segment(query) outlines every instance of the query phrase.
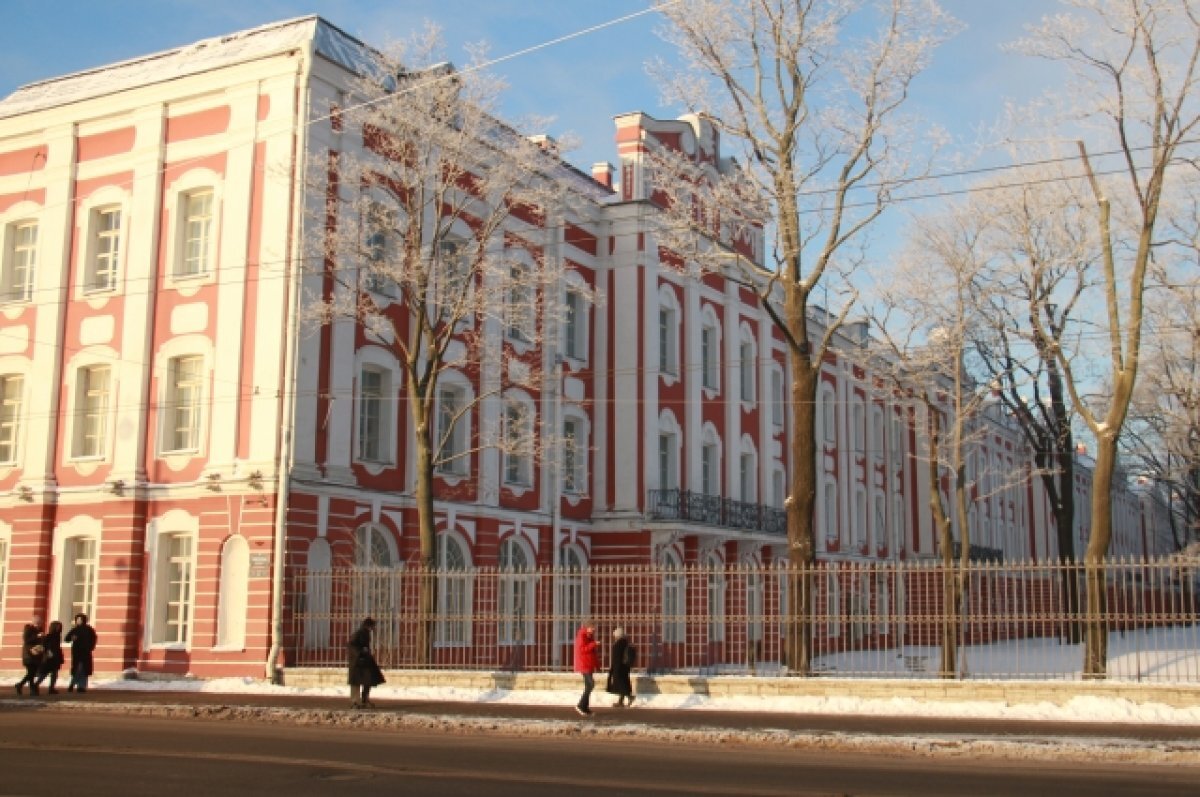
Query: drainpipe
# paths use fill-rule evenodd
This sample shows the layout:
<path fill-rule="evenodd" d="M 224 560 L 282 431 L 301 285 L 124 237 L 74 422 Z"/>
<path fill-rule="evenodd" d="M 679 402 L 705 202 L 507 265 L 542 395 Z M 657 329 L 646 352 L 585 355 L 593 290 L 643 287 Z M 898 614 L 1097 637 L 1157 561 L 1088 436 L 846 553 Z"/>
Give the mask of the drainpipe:
<path fill-rule="evenodd" d="M 303 261 L 303 241 L 296 239 L 296 229 L 303 230 L 305 225 L 298 223 L 298 215 L 304 210 L 297 202 L 297 197 L 304 197 L 304 176 L 307 165 L 307 124 L 309 105 L 309 83 L 314 55 L 315 41 L 311 38 L 306 45 L 297 72 L 297 98 L 293 126 L 292 175 L 288 243 L 293 255 L 289 258 L 287 288 L 288 292 L 283 353 L 283 374 L 279 412 L 281 419 L 277 448 L 277 500 L 274 525 L 274 541 L 271 595 L 271 646 L 265 664 L 265 676 L 274 684 L 282 684 L 283 670 L 276 664 L 282 651 L 284 632 L 283 616 L 286 539 L 291 469 L 293 465 L 293 437 L 296 397 L 294 386 L 298 345 L 298 305 Z"/>

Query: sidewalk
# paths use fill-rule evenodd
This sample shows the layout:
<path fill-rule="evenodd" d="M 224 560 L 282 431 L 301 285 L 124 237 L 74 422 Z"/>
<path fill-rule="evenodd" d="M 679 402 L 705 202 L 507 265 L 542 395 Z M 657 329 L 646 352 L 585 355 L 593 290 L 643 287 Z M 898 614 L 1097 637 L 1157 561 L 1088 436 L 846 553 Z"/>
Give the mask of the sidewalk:
<path fill-rule="evenodd" d="M 940 716 L 874 716 L 850 714 L 656 707 L 654 696 L 628 709 L 611 708 L 611 697 L 598 690 L 593 696 L 594 716 L 580 719 L 572 709 L 578 693 L 562 691 L 554 694 L 562 703 L 549 704 L 544 693 L 524 704 L 518 695 L 496 692 L 452 699 L 391 697 L 385 687 L 372 695 L 373 709 L 352 710 L 346 689 L 320 689 L 321 694 L 302 693 L 295 687 L 279 687 L 247 682 L 235 691 L 211 691 L 206 683 L 113 681 L 99 683 L 85 695 L 67 694 L 17 697 L 15 693 L 2 695 L 0 710 L 108 711 L 150 716 L 402 729 L 439 732 L 500 732 L 527 735 L 587 734 L 606 738 L 650 738 L 675 742 L 763 744 L 904 751 L 909 754 L 996 755 L 1012 758 L 1068 756 L 1200 765 L 1200 725 L 1110 721 L 1092 722 Z"/>

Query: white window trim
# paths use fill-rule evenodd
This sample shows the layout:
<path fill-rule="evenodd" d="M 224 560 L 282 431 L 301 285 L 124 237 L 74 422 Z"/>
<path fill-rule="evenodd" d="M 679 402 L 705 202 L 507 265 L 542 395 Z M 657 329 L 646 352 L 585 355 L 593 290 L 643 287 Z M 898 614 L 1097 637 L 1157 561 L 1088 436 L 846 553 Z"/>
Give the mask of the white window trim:
<path fill-rule="evenodd" d="M 724 452 L 723 447 L 723 442 L 715 426 L 710 422 L 706 422 L 702 428 L 700 439 L 701 455 L 697 462 L 696 483 L 699 491 L 707 495 L 716 496 L 724 496 L 723 483 Z M 713 474 L 715 481 L 713 492 L 708 490 L 709 485 L 704 483 L 703 458 L 705 450 L 710 448 L 715 452 L 715 462 L 713 462 Z"/>
<path fill-rule="evenodd" d="M 532 451 L 519 454 L 521 472 L 517 480 L 510 480 L 509 475 L 509 458 L 514 455 L 507 448 L 509 437 L 509 420 L 508 413 L 510 406 L 519 405 L 524 410 L 521 419 L 526 428 L 521 438 L 531 440 L 537 431 L 538 416 L 534 402 L 523 390 L 510 390 L 505 393 L 501 408 L 501 432 L 502 448 L 500 453 L 501 483 L 507 489 L 517 495 L 522 495 L 535 486 L 536 478 Z"/>
<path fill-rule="evenodd" d="M 91 194 L 80 206 L 78 216 L 80 223 L 78 232 L 83 249 L 77 270 L 75 293 L 79 299 L 102 302 L 112 295 L 118 293 L 124 277 L 128 255 L 128 234 L 131 203 L 129 193 L 115 186 L 106 186 Z M 97 288 L 90 285 L 97 254 L 97 225 L 99 213 L 116 209 L 120 214 L 117 260 L 111 286 Z"/>
<path fill-rule="evenodd" d="M 656 327 L 661 324 L 661 313 L 663 309 L 670 311 L 671 315 L 672 327 L 669 331 L 669 339 L 671 343 L 671 347 L 666 356 L 668 370 L 663 370 L 661 366 L 663 359 L 661 348 L 661 336 L 656 328 L 655 340 L 657 349 L 659 347 L 658 358 L 654 361 L 659 367 L 660 378 L 668 385 L 674 384 L 680 378 L 680 330 L 682 309 L 675 291 L 666 285 L 660 285 L 658 304 L 660 315 L 656 320 Z"/>
<path fill-rule="evenodd" d="M 574 475 L 576 488 L 568 491 L 564 483 L 563 495 L 571 505 L 577 505 L 582 498 L 590 493 L 590 466 L 591 436 L 590 419 L 582 409 L 574 405 L 565 405 L 562 411 L 562 418 L 564 425 L 567 420 L 575 421 L 577 433 L 575 450 L 576 466 Z M 564 435 L 561 458 L 562 466 L 560 476 L 565 482 L 566 470 L 566 440 Z"/>
<path fill-rule="evenodd" d="M 28 425 L 29 409 L 32 392 L 32 381 L 29 374 L 30 364 L 27 360 L 11 358 L 0 360 L 0 378 L 16 377 L 21 379 L 21 386 L 13 434 L 13 444 L 11 460 L 0 460 L 0 472 L 13 468 L 20 467 L 23 461 L 24 439 Z"/>
<path fill-rule="evenodd" d="M 87 468 L 95 464 L 110 461 L 113 455 L 116 409 L 119 391 L 117 357 L 115 352 L 104 350 L 86 350 L 73 358 L 64 370 L 65 386 L 69 396 L 65 433 L 63 443 L 65 447 L 63 462 Z M 77 427 L 80 413 L 79 378 L 82 368 L 109 367 L 109 392 L 105 423 L 105 436 L 102 455 L 75 455 Z"/>
<path fill-rule="evenodd" d="M 214 357 L 212 340 L 202 335 L 188 335 L 174 338 L 163 345 L 157 355 L 154 374 L 158 406 L 155 426 L 157 438 L 155 442 L 155 454 L 173 470 L 179 470 L 192 460 L 206 456 L 208 450 L 214 386 L 212 381 Z M 170 422 L 168 409 L 172 360 L 188 356 L 201 356 L 204 385 L 201 392 L 197 436 L 197 449 L 187 451 L 173 451 L 165 449 L 168 439 L 167 426 Z"/>
<path fill-rule="evenodd" d="M 519 571 L 506 570 L 501 566 L 498 571 L 497 644 L 502 647 L 531 646 L 536 642 L 534 619 L 537 613 L 536 581 L 537 577 L 535 556 L 528 542 L 517 533 L 508 535 L 500 541 L 501 552 L 506 545 L 519 549 L 526 561 L 526 569 Z M 517 623 L 509 613 L 510 606 L 505 604 L 505 598 L 511 600 L 513 594 L 512 590 L 519 585 L 526 589 L 527 609 L 523 622 Z M 513 632 L 519 628 L 522 632 L 522 639 L 517 641 Z M 506 585 L 510 591 L 505 597 Z"/>
<path fill-rule="evenodd" d="M 661 464 L 658 460 L 659 456 L 659 445 L 658 440 L 665 435 L 670 436 L 674 443 L 674 451 L 670 452 L 672 456 L 671 467 L 674 483 L 670 485 L 658 484 L 659 490 L 678 489 L 682 487 L 684 474 L 681 472 L 682 430 L 672 411 L 664 410 L 660 414 L 657 426 L 658 433 L 655 448 L 655 462 L 654 473 L 661 483 Z"/>
<path fill-rule="evenodd" d="M 196 168 L 188 171 L 175 180 L 167 189 L 163 206 L 169 209 L 167 230 L 165 239 L 169 244 L 165 267 L 165 287 L 178 289 L 186 295 L 191 295 L 202 286 L 215 283 L 220 266 L 220 243 L 222 239 L 223 195 L 223 181 L 220 175 L 207 168 Z M 193 275 L 180 275 L 177 271 L 183 255 L 186 231 L 186 225 L 180 223 L 185 195 L 209 189 L 212 193 L 212 216 L 209 246 L 210 261 L 205 272 Z"/>
<path fill-rule="evenodd" d="M 143 608 L 145 621 L 143 625 L 143 650 L 191 650 L 195 643 L 195 624 L 197 567 L 199 540 L 199 518 L 176 508 L 149 522 L 147 529 L 144 561 L 148 563 L 146 585 L 146 602 Z M 186 642 L 154 642 L 154 633 L 157 620 L 155 609 L 161 587 L 158 558 L 162 538 L 177 534 L 191 536 L 192 560 L 190 602 L 188 614 L 188 637 Z"/>
<path fill-rule="evenodd" d="M 757 404 L 758 397 L 760 392 L 758 382 L 759 374 L 757 341 L 751 328 L 746 322 L 742 322 L 739 327 L 738 355 L 739 359 L 738 378 L 738 396 L 744 410 L 748 410 Z M 747 348 L 749 355 L 749 364 L 746 360 Z"/>
<path fill-rule="evenodd" d="M 0 293 L 0 307 L 11 305 L 22 305 L 34 302 L 37 295 L 37 286 L 45 238 L 41 214 L 43 209 L 34 202 L 23 201 L 16 204 L 0 217 L 0 290 L 7 281 L 10 269 L 14 268 L 13 261 L 15 254 L 15 238 L 17 228 L 30 224 L 36 226 L 37 234 L 34 251 L 33 273 L 29 275 L 23 296 L 9 298 Z"/>
<path fill-rule="evenodd" d="M 355 357 L 355 382 L 353 416 L 353 461 L 373 475 L 378 475 L 386 470 L 395 468 L 398 462 L 397 445 L 399 422 L 399 402 L 397 398 L 402 387 L 403 373 L 394 357 L 382 348 L 374 346 L 366 346 L 357 351 Z M 385 376 L 383 388 L 387 395 L 381 396 L 380 411 L 380 456 L 378 460 L 368 460 L 361 457 L 359 434 L 359 425 L 362 406 L 362 374 L 365 369 L 372 369 L 380 372 Z"/>
<path fill-rule="evenodd" d="M 561 350 L 564 356 L 577 367 L 585 367 L 590 360 L 592 305 L 588 297 L 589 289 L 580 275 L 572 271 L 565 279 L 565 284 L 561 298 L 564 314 L 562 330 Z M 579 297 L 579 303 L 575 329 L 576 334 L 572 336 L 567 317 L 568 299 L 571 294 Z"/>
<path fill-rule="evenodd" d="M 462 443 L 463 452 L 469 452 L 472 438 L 472 424 L 474 412 L 470 409 L 474 400 L 474 392 L 470 381 L 459 372 L 448 370 L 442 372 L 438 378 L 437 394 L 434 404 L 434 436 L 433 443 L 435 450 L 442 436 L 441 419 L 441 404 L 440 400 L 442 391 L 449 390 L 456 391 L 463 401 L 463 407 L 468 409 L 458 416 L 454 430 L 454 438 Z M 471 476 L 472 454 L 466 454 L 444 463 L 435 463 L 435 475 L 452 486 Z"/>
<path fill-rule="evenodd" d="M 444 530 L 437 535 L 437 555 L 439 584 L 437 613 L 441 619 L 437 623 L 434 638 L 434 647 L 443 649 L 456 648 L 466 648 L 473 645 L 473 603 L 474 591 L 473 564 L 468 537 L 456 530 Z M 448 620 L 444 601 L 448 593 L 445 587 L 449 578 L 462 581 L 464 609 L 460 620 Z M 462 571 L 448 570 L 444 568 L 444 550 L 445 540 L 453 540 L 460 549 L 464 559 Z M 463 630 L 463 640 L 446 641 L 446 631 L 450 622 L 461 623 Z"/>
<path fill-rule="evenodd" d="M 96 543 L 96 560 L 91 611 L 88 612 L 90 621 L 94 626 L 100 605 L 98 599 L 101 572 L 100 568 L 102 531 L 102 520 L 86 515 L 80 515 L 57 526 L 54 531 L 52 549 L 53 559 L 56 564 L 56 573 L 53 580 L 50 604 L 52 608 L 49 619 L 57 619 L 64 623 L 64 628 L 70 628 L 75 613 L 67 614 L 70 609 L 70 596 L 65 589 L 69 576 L 67 569 L 68 565 L 73 563 L 67 561 L 68 542 L 83 539 L 90 539 Z"/>
<path fill-rule="evenodd" d="M 711 304 L 704 303 L 700 315 L 700 336 L 697 342 L 699 348 L 700 362 L 699 382 L 704 396 L 708 399 L 722 394 L 722 351 L 723 339 L 721 325 Z M 703 337 L 706 331 L 711 332 L 711 344 L 706 358 Z M 710 376 L 713 384 L 708 384 Z"/>

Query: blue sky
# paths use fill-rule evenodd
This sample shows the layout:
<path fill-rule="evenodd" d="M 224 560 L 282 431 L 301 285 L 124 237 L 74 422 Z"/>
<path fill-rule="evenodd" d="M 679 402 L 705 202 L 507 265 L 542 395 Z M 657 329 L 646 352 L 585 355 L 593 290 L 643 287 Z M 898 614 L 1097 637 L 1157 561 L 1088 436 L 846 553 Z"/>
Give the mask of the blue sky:
<path fill-rule="evenodd" d="M 282 19 L 315 13 L 372 45 L 403 37 L 429 19 L 444 27 L 451 60 L 465 64 L 464 43 L 486 41 L 493 56 L 503 56 L 646 8 L 650 0 L 253 0 L 109 0 L 103 3 L 74 0 L 0 0 L 6 23 L 0 31 L 0 97 L 25 83 L 118 61 Z M 645 61 L 655 56 L 670 57 L 673 51 L 654 34 L 661 21 L 652 13 L 513 60 L 498 70 L 511 84 L 503 105 L 509 117 L 554 116 L 550 134 L 574 133 L 581 145 L 567 157 L 586 170 L 597 160 L 614 160 L 612 116 L 637 109 L 661 117 L 675 116 L 680 110 L 661 106 L 657 89 L 645 73 Z M 1039 91 L 1046 79 L 1044 64 L 1000 53 L 999 47 L 1053 7 L 1044 0 L 942 0 L 947 9 L 966 24 L 965 30 L 938 51 L 933 67 L 917 85 L 912 110 L 946 128 L 964 144 L 972 140 L 977 127 L 994 119 L 1006 98 L 1026 98 Z"/>

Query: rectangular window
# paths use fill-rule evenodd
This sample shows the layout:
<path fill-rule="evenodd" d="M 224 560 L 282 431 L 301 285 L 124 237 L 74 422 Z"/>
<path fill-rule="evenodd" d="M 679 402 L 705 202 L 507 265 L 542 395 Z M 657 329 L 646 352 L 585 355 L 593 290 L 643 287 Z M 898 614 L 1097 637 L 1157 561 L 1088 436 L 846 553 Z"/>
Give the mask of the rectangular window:
<path fill-rule="evenodd" d="M 209 273 L 211 266 L 211 240 L 213 213 L 213 192 L 209 190 L 201 190 L 184 194 L 180 203 L 180 252 L 176 263 L 175 276 L 180 277 L 200 276 Z"/>
<path fill-rule="evenodd" d="M 510 282 L 508 290 L 507 323 L 507 335 L 510 339 L 522 342 L 531 342 L 534 307 L 530 273 L 529 269 L 519 266 L 513 266 L 510 271 Z"/>
<path fill-rule="evenodd" d="M 165 417 L 166 421 L 165 452 L 198 451 L 203 377 L 203 357 L 196 355 L 172 358 L 169 362 Z"/>
<path fill-rule="evenodd" d="M 467 416 L 463 414 L 464 400 L 462 392 L 458 388 L 448 387 L 439 389 L 437 416 L 437 435 L 435 443 L 441 446 L 441 455 L 435 455 L 437 472 L 453 475 L 466 475 L 468 463 L 466 439 L 467 427 Z"/>
<path fill-rule="evenodd" d="M 771 375 L 771 417 L 773 425 L 777 427 L 783 427 L 784 411 L 784 401 L 783 378 L 781 373 L 777 370 L 772 370 Z"/>
<path fill-rule="evenodd" d="M 187 534 L 164 534 L 159 541 L 157 576 L 157 594 L 153 642 L 163 644 L 186 644 L 189 639 L 194 567 L 191 536 Z"/>
<path fill-rule="evenodd" d="M 18 375 L 0 376 L 0 463 L 16 463 L 23 390 L 23 377 Z"/>
<path fill-rule="evenodd" d="M 743 342 L 740 347 L 740 377 L 741 399 L 745 401 L 755 401 L 755 367 L 754 346 L 748 342 Z"/>
<path fill-rule="evenodd" d="M 93 211 L 91 215 L 92 247 L 91 256 L 87 268 L 85 291 L 107 291 L 115 288 L 120 249 L 121 229 L 121 212 L 119 208 L 106 208 Z"/>
<path fill-rule="evenodd" d="M 433 300 L 438 308 L 438 315 L 443 321 L 468 322 L 472 320 L 471 306 L 469 301 L 471 284 L 470 262 L 467 256 L 464 242 L 454 239 L 444 239 L 438 245 L 439 261 L 433 276 L 434 287 Z"/>
<path fill-rule="evenodd" d="M 523 405 L 515 401 L 506 403 L 504 423 L 504 481 L 509 484 L 524 485 L 531 484 L 529 445 L 532 431 L 528 412 Z"/>
<path fill-rule="evenodd" d="M 748 454 L 744 454 L 740 457 L 739 464 L 739 479 L 740 497 L 743 502 L 752 503 L 757 500 L 755 485 L 754 458 Z"/>
<path fill-rule="evenodd" d="M 29 301 L 32 297 L 33 282 L 36 266 L 37 243 L 38 231 L 36 222 L 28 222 L 11 225 L 8 230 L 8 244 L 3 260 L 3 272 L 0 276 L 0 302 L 18 302 Z"/>
<path fill-rule="evenodd" d="M 677 477 L 677 469 L 675 465 L 675 439 L 674 435 L 668 433 L 659 435 L 659 470 L 660 490 L 678 489 Z"/>
<path fill-rule="evenodd" d="M 718 495 L 717 452 L 716 445 L 706 444 L 702 446 L 702 464 L 701 482 L 702 492 L 707 495 Z"/>
<path fill-rule="evenodd" d="M 395 215 L 383 204 L 373 201 L 367 208 L 365 226 L 366 235 L 364 243 L 367 257 L 362 267 L 362 286 L 364 290 L 394 298 L 398 293 L 395 282 L 390 276 L 395 268 L 396 251 L 395 240 Z"/>
<path fill-rule="evenodd" d="M 661 307 L 659 311 L 659 372 L 671 374 L 676 374 L 674 352 L 674 314 L 669 308 Z"/>
<path fill-rule="evenodd" d="M 72 456 L 76 458 L 99 458 L 105 455 L 107 436 L 107 423 L 109 411 L 111 370 L 107 365 L 80 368 L 77 375 L 75 400 L 76 404 L 75 423 Z"/>
<path fill-rule="evenodd" d="M 713 390 L 718 389 L 719 384 L 717 376 L 717 354 L 716 331 L 713 327 L 704 326 L 701 333 L 701 353 L 702 383 L 703 387 Z"/>
<path fill-rule="evenodd" d="M 368 462 L 380 462 L 384 460 L 382 444 L 383 425 L 384 374 L 376 369 L 364 368 L 360 375 L 359 408 L 357 446 L 359 459 Z"/>
<path fill-rule="evenodd" d="M 562 488 L 564 492 L 574 494 L 581 492 L 583 486 L 582 465 L 582 454 L 580 447 L 579 423 L 573 417 L 563 420 L 562 463 Z"/>
<path fill-rule="evenodd" d="M 579 291 L 568 290 L 566 294 L 566 301 L 565 338 L 564 345 L 567 356 L 579 360 L 586 359 L 585 342 L 585 329 L 587 317 L 583 296 Z"/>
<path fill-rule="evenodd" d="M 61 605 L 60 619 L 64 624 L 69 626 L 75 615 L 81 613 L 94 616 L 98 558 L 97 554 L 98 546 L 96 538 L 87 537 L 72 537 L 67 539 L 64 552 L 64 572 L 65 580 Z"/>

